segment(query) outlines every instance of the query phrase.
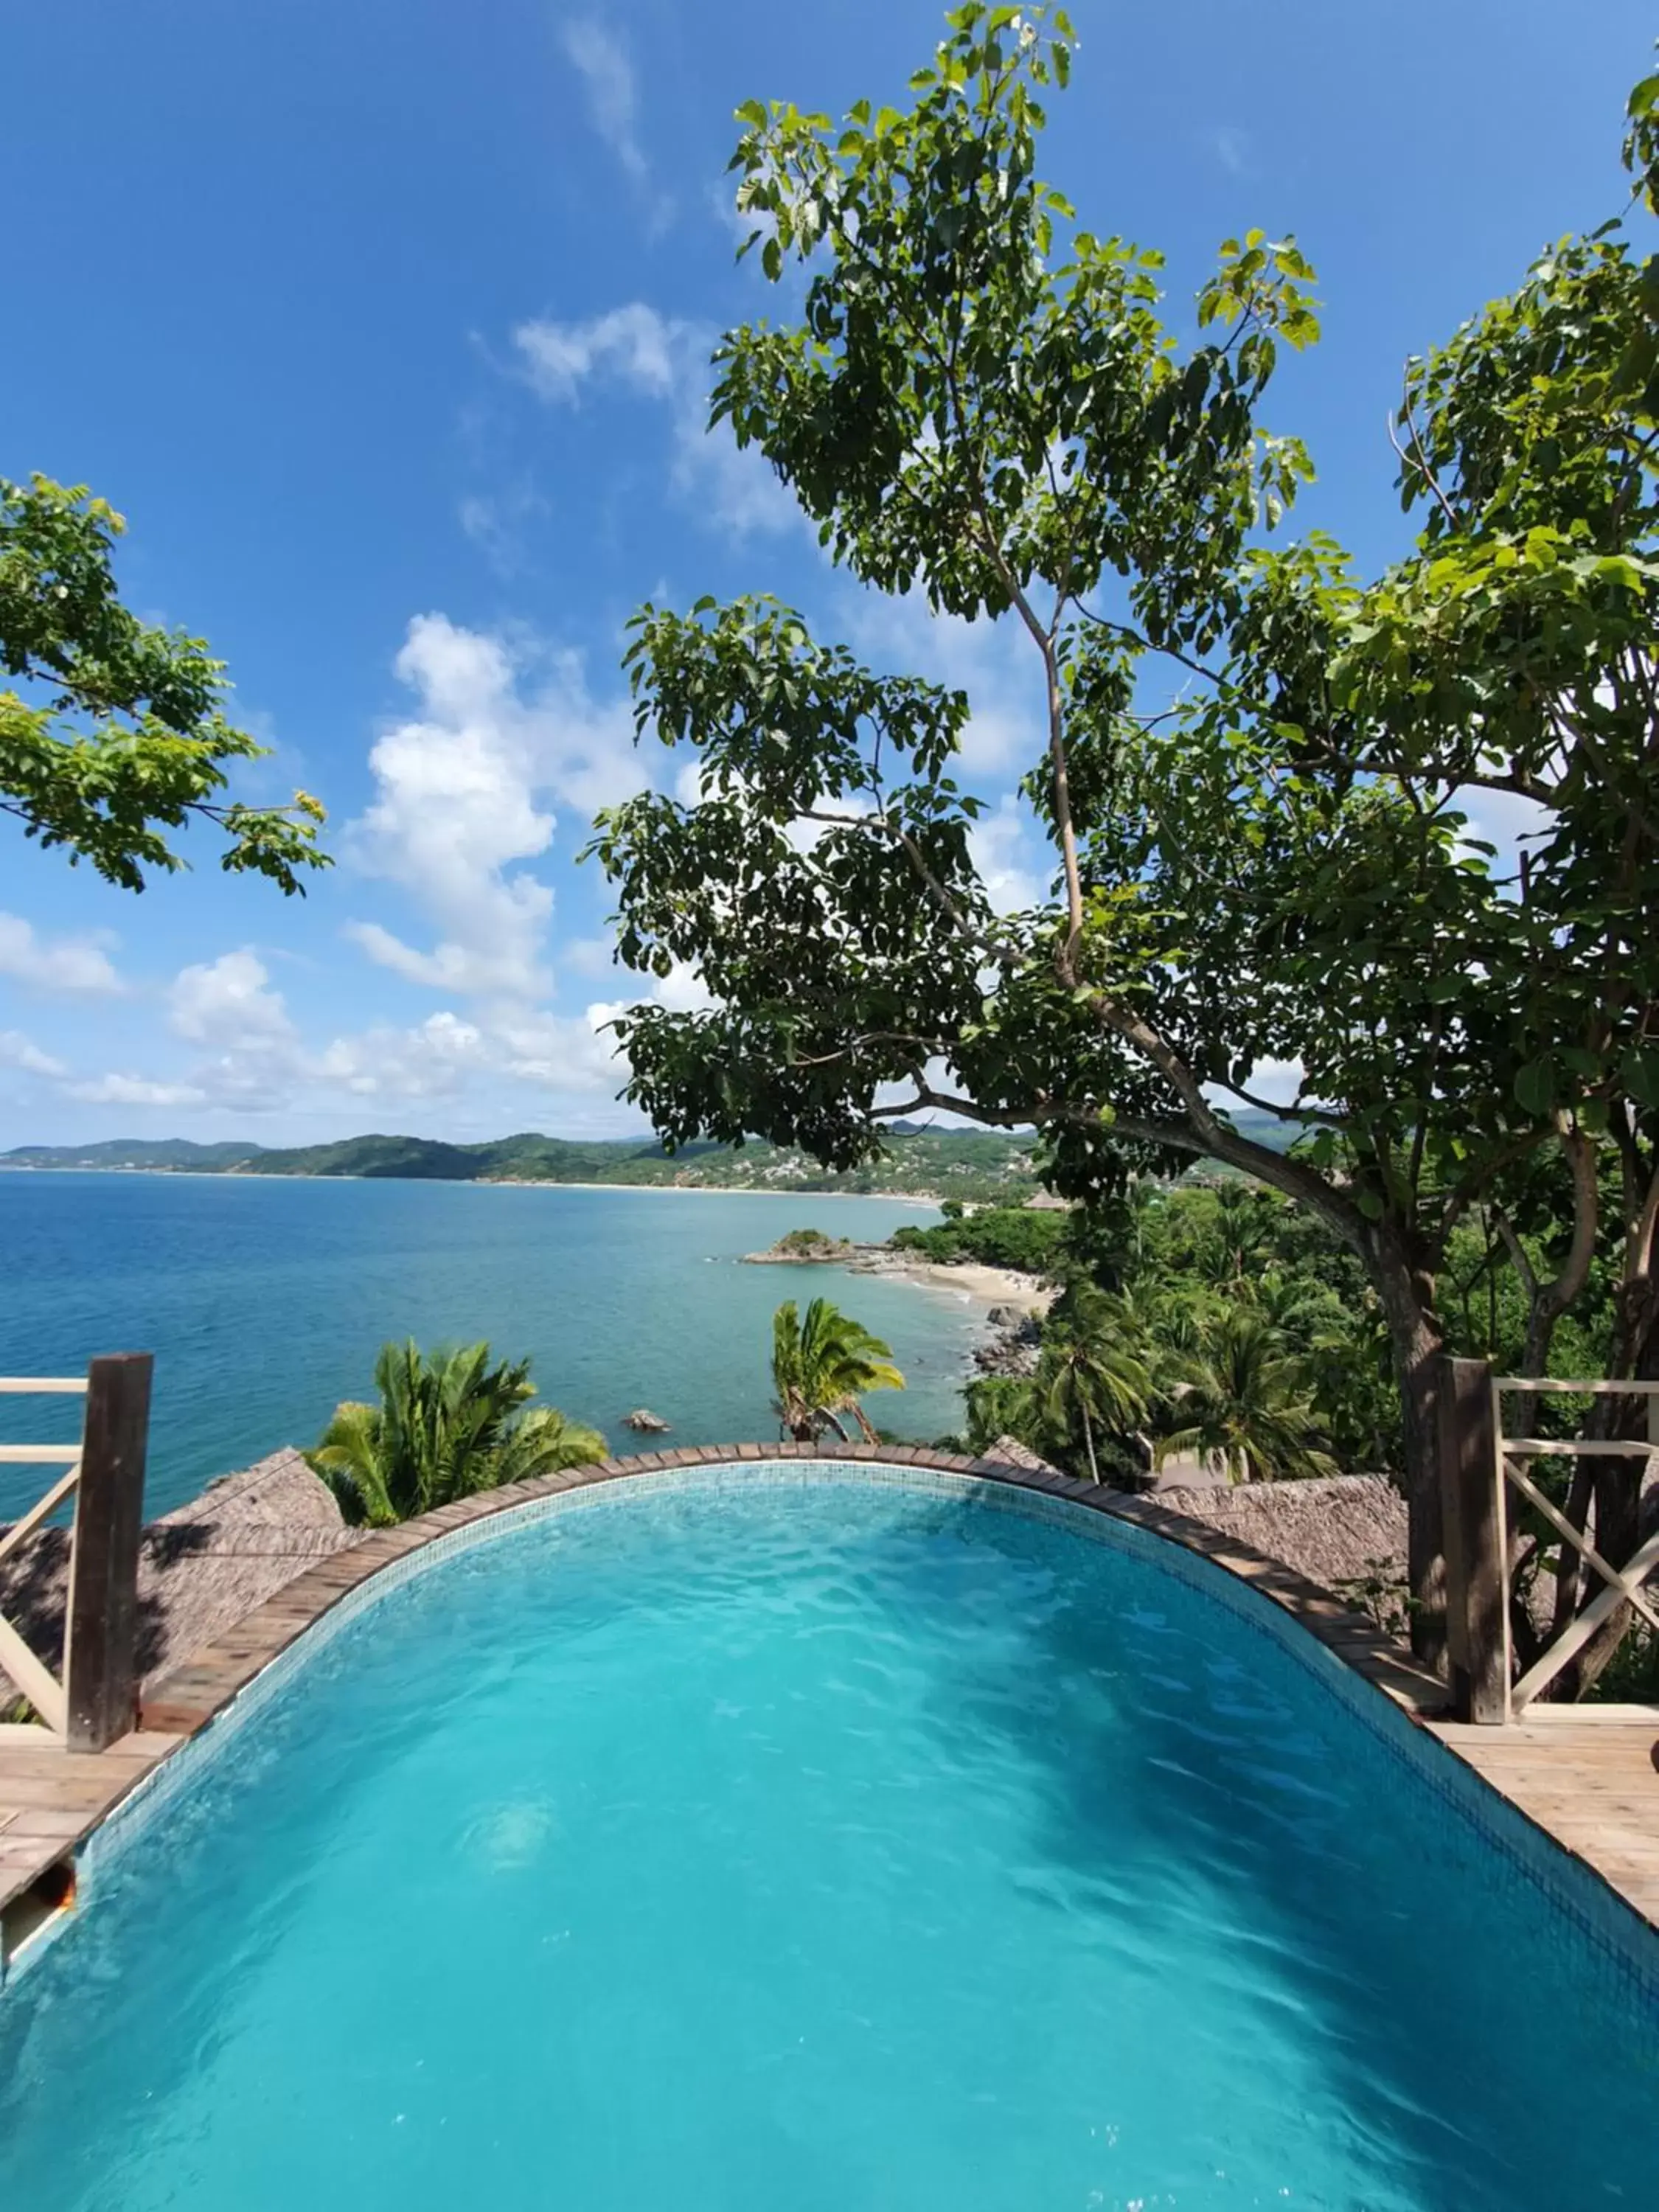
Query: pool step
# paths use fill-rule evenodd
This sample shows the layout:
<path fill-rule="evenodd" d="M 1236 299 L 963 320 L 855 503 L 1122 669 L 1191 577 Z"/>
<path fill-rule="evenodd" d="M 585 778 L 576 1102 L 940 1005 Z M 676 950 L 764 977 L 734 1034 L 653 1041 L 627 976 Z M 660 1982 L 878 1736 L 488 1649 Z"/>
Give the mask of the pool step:
<path fill-rule="evenodd" d="M 72 1850 L 44 1869 L 27 1887 L 11 1898 L 0 1911 L 0 1987 L 65 1924 L 76 1907 L 78 1869 Z"/>

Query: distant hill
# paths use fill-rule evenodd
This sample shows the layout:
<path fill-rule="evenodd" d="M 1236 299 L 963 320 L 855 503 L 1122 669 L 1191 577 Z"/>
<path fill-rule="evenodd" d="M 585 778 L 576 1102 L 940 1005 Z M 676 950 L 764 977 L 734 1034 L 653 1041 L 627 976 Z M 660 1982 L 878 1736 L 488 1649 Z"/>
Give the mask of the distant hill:
<path fill-rule="evenodd" d="M 203 1172 L 221 1172 L 258 1158 L 262 1148 L 246 1142 L 206 1144 L 177 1139 L 118 1139 L 74 1146 L 25 1146 L 0 1155 L 0 1167 L 27 1169 L 164 1169 Z"/>
<path fill-rule="evenodd" d="M 757 1140 L 740 1147 L 693 1144 L 671 1158 L 655 1141 L 561 1139 L 530 1132 L 474 1145 L 376 1133 L 307 1147 L 274 1148 L 232 1144 L 203 1146 L 183 1140 L 118 1140 L 80 1146 L 23 1146 L 0 1156 L 0 1169 L 41 1170 L 88 1169 L 245 1173 L 270 1176 L 510 1182 L 955 1196 L 969 1200 L 1024 1194 L 1034 1184 L 1031 1137 L 996 1133 L 914 1130 L 894 1136 L 889 1157 L 846 1174 L 828 1173 L 804 1153 Z"/>
<path fill-rule="evenodd" d="M 842 1175 L 826 1171 L 803 1152 L 756 1139 L 740 1148 L 696 1143 L 670 1157 L 658 1143 L 636 1139 L 566 1140 L 529 1131 L 482 1143 L 458 1144 L 425 1138 L 374 1133 L 312 1146 L 275 1148 L 234 1143 L 202 1145 L 182 1139 L 120 1139 L 80 1146 L 23 1146 L 0 1155 L 0 1169 L 50 1170 L 96 1169 L 318 1177 L 538 1182 L 956 1197 L 970 1201 L 1024 1198 L 1036 1187 L 1032 1133 L 947 1129 L 899 1122 L 890 1129 L 887 1157 Z M 1249 1109 L 1234 1116 L 1242 1133 L 1282 1151 L 1297 1132 L 1265 1114 Z"/>
<path fill-rule="evenodd" d="M 1262 1109 L 1245 1108 L 1234 1110 L 1230 1118 L 1239 1134 L 1271 1150 L 1280 1152 L 1287 1152 L 1304 1131 L 1305 1125 L 1283 1121 Z"/>

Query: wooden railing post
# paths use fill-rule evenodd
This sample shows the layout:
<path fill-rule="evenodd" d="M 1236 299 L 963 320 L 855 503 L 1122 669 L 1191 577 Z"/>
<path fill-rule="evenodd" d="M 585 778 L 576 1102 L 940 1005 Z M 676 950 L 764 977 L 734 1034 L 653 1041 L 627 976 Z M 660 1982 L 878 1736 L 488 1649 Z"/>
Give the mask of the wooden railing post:
<path fill-rule="evenodd" d="M 89 1366 L 82 1452 L 74 1533 L 65 1636 L 64 1681 L 67 1743 L 72 1750 L 99 1752 L 131 1729 L 137 1707 L 137 1586 L 153 1360 L 149 1353 L 125 1353 L 95 1358 Z"/>
<path fill-rule="evenodd" d="M 1506 1585 L 1498 1506 L 1497 1437 L 1493 1415 L 1491 1368 L 1485 1361 L 1443 1357 L 1439 1391 L 1439 1453 L 1446 1575 L 1447 1645 L 1453 1713 L 1459 1721 L 1498 1724 L 1508 1718 L 1508 1654 L 1505 1626 Z"/>

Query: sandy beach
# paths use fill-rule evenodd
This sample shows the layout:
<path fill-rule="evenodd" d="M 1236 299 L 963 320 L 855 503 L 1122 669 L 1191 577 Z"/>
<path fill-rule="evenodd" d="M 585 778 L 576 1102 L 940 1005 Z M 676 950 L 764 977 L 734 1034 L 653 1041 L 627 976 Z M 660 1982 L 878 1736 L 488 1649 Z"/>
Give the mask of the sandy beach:
<path fill-rule="evenodd" d="M 1004 1306 L 1023 1315 L 1045 1315 L 1057 1293 L 1053 1286 L 1036 1275 L 976 1262 L 941 1262 L 885 1245 L 848 1244 L 807 1253 L 773 1250 L 746 1255 L 743 1264 L 808 1269 L 835 1265 L 853 1273 L 908 1281 L 989 1307 Z"/>
<path fill-rule="evenodd" d="M 976 1261 L 964 1261 L 951 1268 L 937 1261 L 924 1261 L 915 1267 L 883 1267 L 883 1274 L 904 1274 L 915 1283 L 929 1283 L 939 1290 L 955 1290 L 969 1298 L 981 1298 L 988 1305 L 1009 1305 L 1021 1314 L 1047 1314 L 1056 1297 L 1052 1285 L 1032 1274 L 1019 1274 L 1012 1267 L 984 1267 Z"/>
<path fill-rule="evenodd" d="M 895 1276 L 951 1292 L 986 1305 L 1004 1305 L 1024 1314 L 1045 1315 L 1055 1295 L 1054 1288 L 1033 1275 L 978 1263 L 948 1264 L 927 1261 L 905 1261 L 895 1265 L 884 1257 L 881 1263 L 860 1267 L 856 1261 L 850 1263 L 855 1271 Z"/>

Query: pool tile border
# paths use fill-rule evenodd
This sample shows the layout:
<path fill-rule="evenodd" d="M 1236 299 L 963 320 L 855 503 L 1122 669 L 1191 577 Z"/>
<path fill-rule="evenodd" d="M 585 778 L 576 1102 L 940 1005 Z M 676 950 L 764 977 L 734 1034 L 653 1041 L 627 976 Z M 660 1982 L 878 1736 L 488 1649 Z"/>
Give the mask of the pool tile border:
<path fill-rule="evenodd" d="M 1400 1644 L 1318 1585 L 1240 1540 L 1140 1498 L 1048 1473 L 916 1447 L 848 1445 L 830 1457 L 814 1446 L 754 1444 L 652 1452 L 602 1462 L 464 1500 L 393 1529 L 377 1531 L 309 1570 L 161 1681 L 144 1700 L 140 1731 L 121 1747 L 133 1754 L 153 1741 L 161 1756 L 135 1764 L 131 1778 L 76 1837 L 82 1898 L 91 1903 L 109 1869 L 301 1668 L 368 1607 L 446 1559 L 574 1509 L 630 1496 L 842 1480 L 948 1496 L 1043 1521 L 1146 1559 L 1218 1601 L 1254 1632 L 1268 1635 L 1337 1696 L 1390 1753 L 1479 1831 L 1511 1868 L 1545 1892 L 1620 1975 L 1659 2003 L 1659 1947 L 1652 1927 L 1591 1863 L 1568 1848 L 1421 1723 L 1443 1706 L 1444 1687 Z M 0 1901 L 25 1885 L 0 1865 Z M 14 1964 L 13 1981 L 44 1946 L 35 1944 Z M 40 1863 L 62 1855 L 61 1839 Z"/>

